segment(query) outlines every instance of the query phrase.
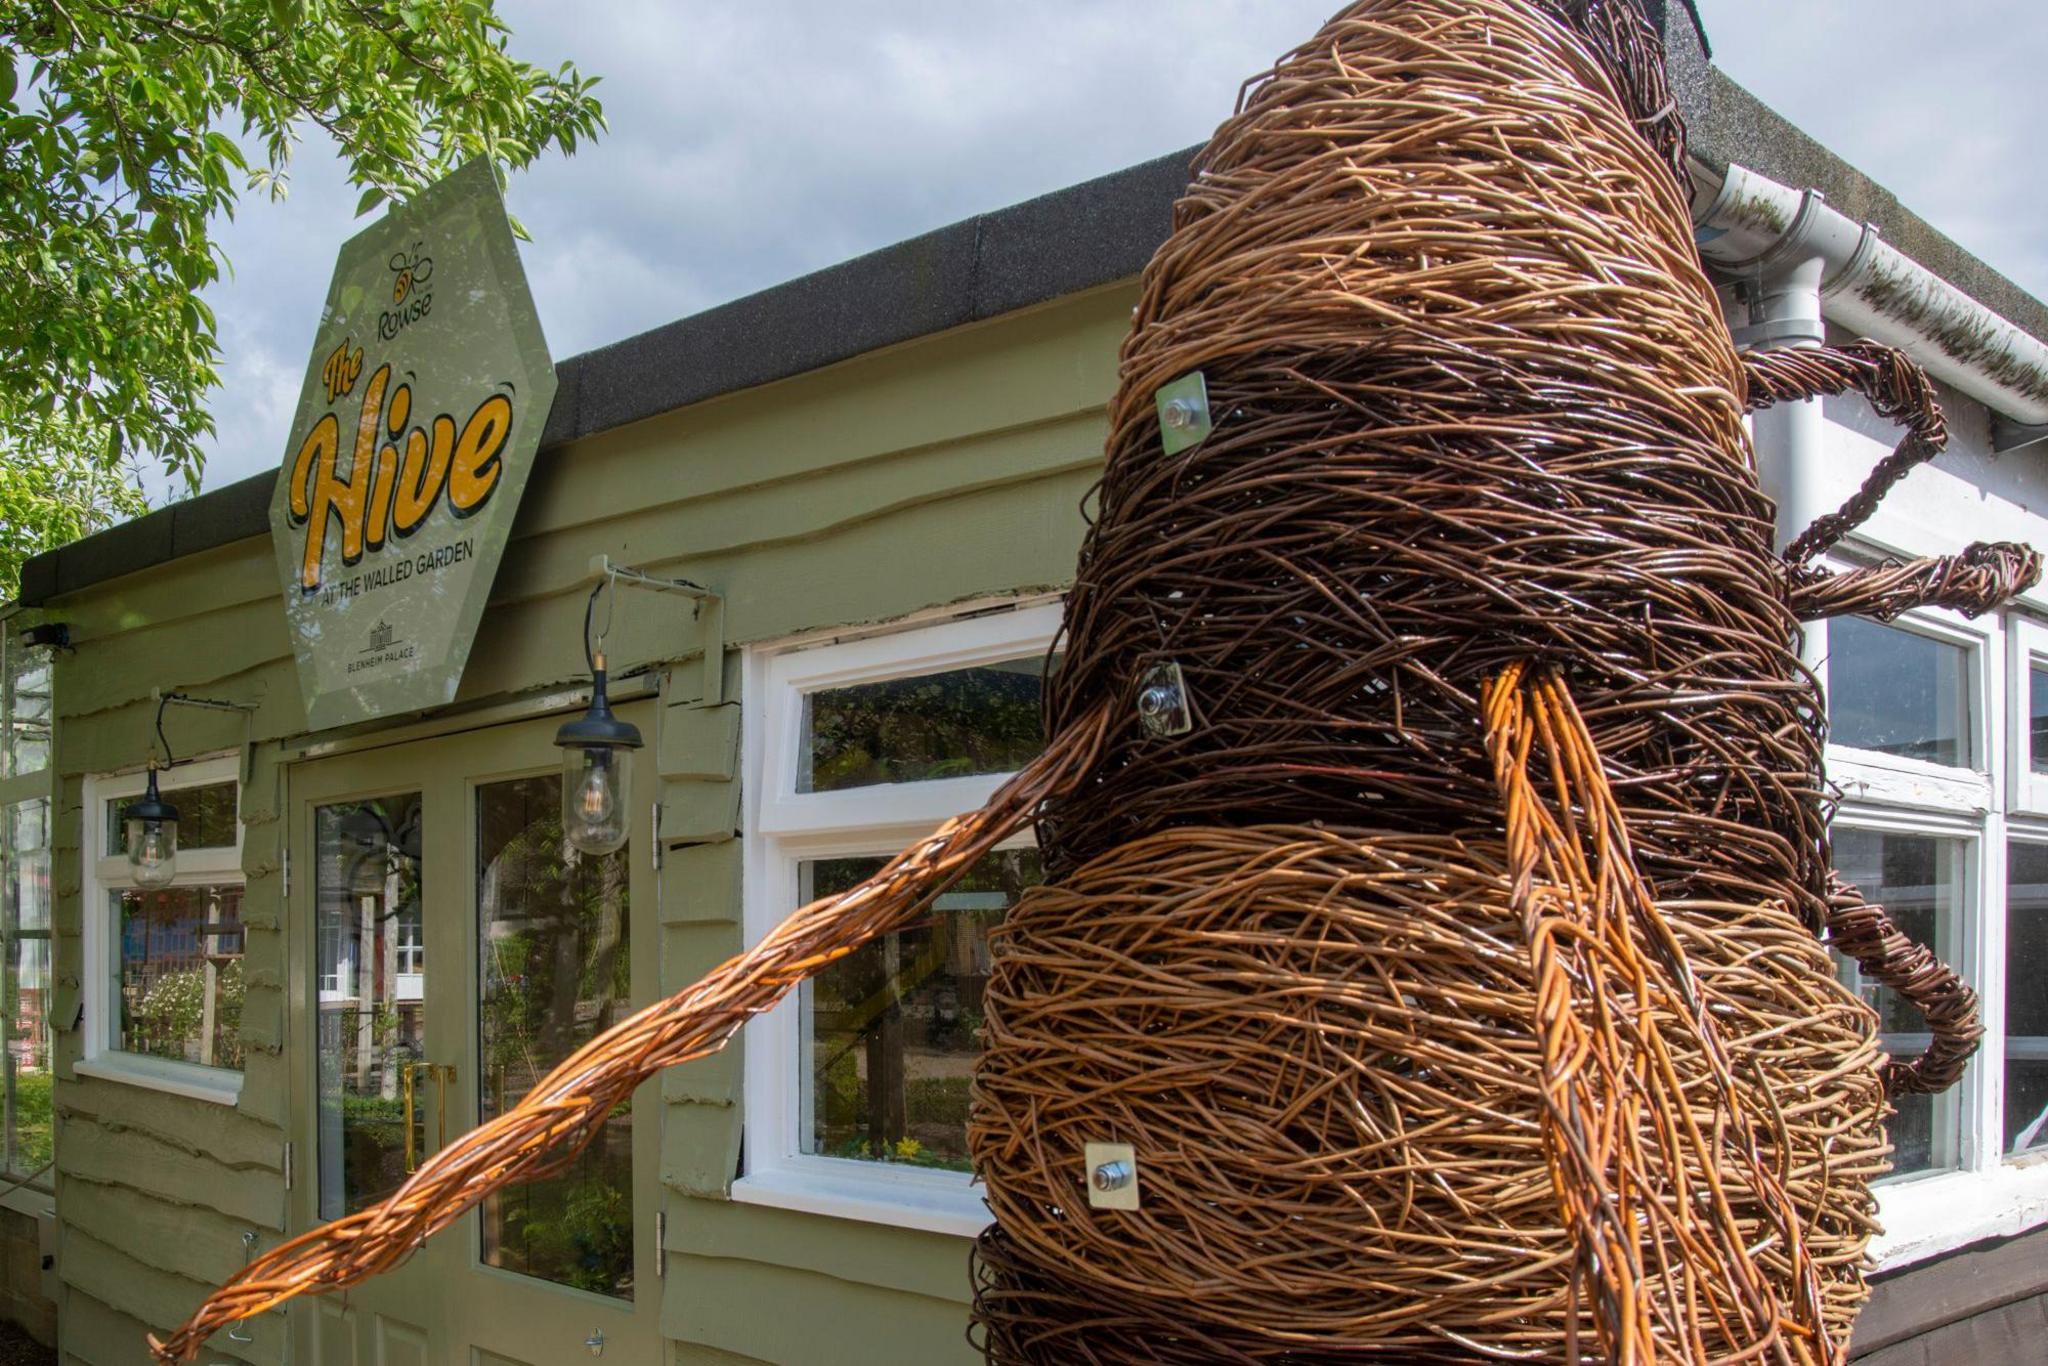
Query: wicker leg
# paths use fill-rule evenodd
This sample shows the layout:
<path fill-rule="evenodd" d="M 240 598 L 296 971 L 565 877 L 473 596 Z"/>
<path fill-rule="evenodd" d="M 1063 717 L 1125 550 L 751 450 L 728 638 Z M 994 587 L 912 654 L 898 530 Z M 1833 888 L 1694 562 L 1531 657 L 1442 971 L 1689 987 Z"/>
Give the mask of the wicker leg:
<path fill-rule="evenodd" d="M 1742 357 L 1750 411 L 1785 402 L 1853 392 L 1863 393 L 1880 415 L 1901 424 L 1909 434 L 1896 450 L 1876 467 L 1861 489 L 1839 511 L 1820 518 L 1796 538 L 1784 558 L 1799 567 L 1831 546 L 1870 515 L 1886 492 L 1909 472 L 1944 449 L 1948 441 L 1946 422 L 1930 381 L 1921 367 L 1899 350 L 1866 340 L 1842 347 L 1792 348 L 1747 353 Z"/>
<path fill-rule="evenodd" d="M 331 1293 L 390 1269 L 497 1189 L 549 1175 L 576 1160 L 612 1110 L 648 1078 L 667 1067 L 719 1051 L 751 1017 L 769 1009 L 798 984 L 882 934 L 910 922 L 975 862 L 1029 820 L 1048 796 L 1079 781 L 1099 755 L 1110 712 L 1105 704 L 1003 784 L 982 809 L 952 819 L 910 846 L 859 886 L 798 909 L 758 943 L 680 993 L 635 1014 L 590 1042 L 538 1083 L 519 1105 L 443 1147 L 385 1201 L 296 1237 L 255 1260 L 210 1296 L 170 1338 L 149 1340 L 159 1362 L 189 1361 L 214 1332 L 305 1293 Z"/>
<path fill-rule="evenodd" d="M 1955 971 L 1897 928 L 1882 907 L 1867 904 L 1856 888 L 1836 876 L 1830 897 L 1829 926 L 1833 946 L 1857 961 L 1868 976 L 1899 993 L 1923 1015 L 1933 1036 L 1930 1047 L 1916 1059 L 1888 1061 L 1883 1072 L 1887 1094 L 1936 1094 L 1957 1082 L 1984 1036 L 1977 994 Z"/>
<path fill-rule="evenodd" d="M 1789 348 L 1748 352 L 1742 357 L 1749 410 L 1754 411 L 1783 402 L 1858 392 L 1867 397 L 1879 414 L 1895 422 L 1937 450 L 1945 448 L 1948 437 L 1944 415 L 1925 371 L 1900 350 L 1874 342 L 1861 341 L 1842 347 Z"/>
<path fill-rule="evenodd" d="M 2018 543 L 1979 543 L 1956 555 L 1880 565 L 1841 574 L 1807 570 L 1797 575 L 1790 604 L 1802 622 L 1847 615 L 1867 616 L 1886 621 L 1918 607 L 1942 607 L 1973 617 L 1993 610 L 2040 581 L 2042 569 L 2041 553 Z"/>

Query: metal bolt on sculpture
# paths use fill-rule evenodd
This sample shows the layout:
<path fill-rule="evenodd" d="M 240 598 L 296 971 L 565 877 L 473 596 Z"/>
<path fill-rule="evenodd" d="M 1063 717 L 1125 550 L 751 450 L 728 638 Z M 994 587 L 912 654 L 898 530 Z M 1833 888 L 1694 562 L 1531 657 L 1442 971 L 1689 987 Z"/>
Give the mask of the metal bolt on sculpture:
<path fill-rule="evenodd" d="M 1683 144 L 1656 38 L 1632 0 L 1359 0 L 1252 85 L 1199 159 L 1124 346 L 1099 503 L 1068 602 L 1064 666 L 1048 681 L 1048 748 L 982 810 L 951 822 L 853 891 L 804 907 L 754 948 L 584 1048 L 509 1112 L 447 1146 L 389 1200 L 267 1252 L 155 1349 L 177 1361 L 234 1320 L 377 1274 L 500 1187 L 559 1169 L 642 1080 L 711 1050 L 819 968 L 923 914 L 935 894 L 1005 836 L 1035 820 L 1050 875 L 998 929 L 970 1141 L 996 1220 L 976 1252 L 975 1338 L 995 1363 L 1442 1361 L 1838 1363 L 1860 1304 L 1887 1094 L 1950 1085 L 1979 1038 L 1974 996 L 1830 872 L 1821 692 L 1795 653 L 1800 620 L 1934 604 L 1984 612 L 2039 578 L 2039 556 L 2014 544 L 1832 575 L 1812 563 L 1947 438 L 1928 382 L 1904 356 L 1878 345 L 1737 355 L 1691 238 Z M 1779 554 L 1743 421 L 1746 407 L 1858 390 L 1908 431 L 1858 496 Z M 1823 935 L 1926 1012 L 1935 1045 L 1913 1062 L 1882 1061 L 1871 1011 L 1834 981 Z M 1099 1208 L 1099 1144 L 1129 1144 L 1144 1192 L 1135 1208 Z M 1168 413 L 1160 391 L 1199 372 L 1201 409 Z"/>

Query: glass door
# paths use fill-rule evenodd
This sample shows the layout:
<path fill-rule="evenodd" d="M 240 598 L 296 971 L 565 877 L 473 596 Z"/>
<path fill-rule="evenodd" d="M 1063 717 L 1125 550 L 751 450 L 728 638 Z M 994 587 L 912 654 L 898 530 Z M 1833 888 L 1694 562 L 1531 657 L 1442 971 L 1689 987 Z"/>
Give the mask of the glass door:
<path fill-rule="evenodd" d="M 319 1209 L 322 1219 L 354 1213 L 396 1191 L 427 1150 L 429 1107 L 444 1124 L 446 1107 L 435 1104 L 446 1082 L 429 1057 L 425 1007 L 424 882 L 422 864 L 423 794 L 415 791 L 323 804 L 313 809 L 315 855 L 314 920 Z"/>
<path fill-rule="evenodd" d="M 479 1120 L 489 1120 L 511 1109 L 558 1064 L 632 1010 L 630 849 L 597 858 L 577 858 L 561 842 L 559 773 L 475 784 L 475 890 L 480 935 L 478 1050 L 482 1087 Z M 635 1288 L 632 1106 L 614 1112 L 599 1135 L 566 1172 L 493 1195 L 482 1208 L 480 1256 L 486 1265 L 548 1283 L 630 1302 Z"/>
<path fill-rule="evenodd" d="M 456 993 L 438 984 L 459 975 L 466 955 L 459 916 L 448 914 L 441 882 L 448 855 L 452 822 L 434 791 L 380 754 L 323 761 L 293 769 L 294 821 L 290 923 L 308 929 L 292 980 L 296 1015 L 312 1022 L 294 1069 L 295 1145 L 301 1159 L 291 1195 L 294 1227 L 303 1229 L 366 1208 L 394 1192 L 456 1126 L 446 1062 L 465 1025 Z M 314 1300 L 292 1311 L 295 1359 L 336 1366 L 444 1361 L 438 1290 L 460 1271 L 445 1237 L 419 1250 L 400 1270 L 344 1296 Z"/>
<path fill-rule="evenodd" d="M 560 836 L 559 759 L 552 721 L 502 727 L 294 769 L 294 803 L 302 814 L 309 875 L 292 888 L 313 938 L 303 1004 L 315 1027 L 306 1078 L 309 1180 L 294 1199 L 308 1226 L 381 1200 L 440 1145 L 512 1107 L 555 1065 L 657 993 L 653 935 L 634 932 L 633 907 L 647 919 L 656 897 L 650 856 L 652 790 L 632 793 L 637 818 L 627 848 L 602 858 L 579 856 Z M 523 1366 L 596 1356 L 638 1362 L 658 1359 L 657 1137 L 652 1104 L 623 1106 L 567 1170 L 499 1193 L 391 1273 L 297 1314 L 300 1349 L 321 1366 L 417 1361 Z"/>

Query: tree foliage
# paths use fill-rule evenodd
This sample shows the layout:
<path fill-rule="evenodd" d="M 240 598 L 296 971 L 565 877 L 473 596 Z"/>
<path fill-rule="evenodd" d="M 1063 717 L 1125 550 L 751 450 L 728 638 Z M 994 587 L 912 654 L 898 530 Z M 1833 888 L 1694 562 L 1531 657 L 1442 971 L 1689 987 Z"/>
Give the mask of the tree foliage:
<path fill-rule="evenodd" d="M 97 434 L 82 433 L 75 423 L 63 418 L 29 416 L 0 450 L 0 598 L 13 596 L 25 560 L 47 546 L 65 543 L 147 511 L 146 498 L 127 467 L 111 467 L 100 458 Z"/>
<path fill-rule="evenodd" d="M 359 214 L 406 197 L 473 157 L 487 157 L 502 177 L 553 147 L 569 153 L 604 127 L 594 84 L 567 63 L 551 71 L 510 56 L 508 29 L 484 0 L 0 0 L 0 269 L 0 462 L 14 470 L 45 458 L 48 423 L 62 424 L 69 458 L 114 471 L 130 461 L 153 463 L 197 488 L 219 355 L 213 316 L 198 295 L 227 265 L 211 230 L 248 190 L 283 195 L 296 140 L 310 127 L 330 136 L 360 191 Z M 75 521 L 14 522 L 11 503 L 1 528 L 16 556 L 57 540 Z"/>

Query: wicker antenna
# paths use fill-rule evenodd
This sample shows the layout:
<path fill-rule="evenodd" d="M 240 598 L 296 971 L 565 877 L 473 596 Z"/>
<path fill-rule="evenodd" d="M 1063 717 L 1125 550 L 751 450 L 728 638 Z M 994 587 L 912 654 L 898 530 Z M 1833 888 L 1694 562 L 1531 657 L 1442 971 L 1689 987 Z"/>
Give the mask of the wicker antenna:
<path fill-rule="evenodd" d="M 1004 784 L 983 809 L 947 822 L 856 888 L 802 907 L 756 945 L 682 992 L 639 1012 L 587 1044 L 539 1082 L 517 1106 L 441 1148 L 387 1200 L 285 1242 L 256 1259 L 220 1288 L 174 1333 L 149 1345 L 159 1361 L 190 1361 L 214 1332 L 301 1295 L 333 1292 L 394 1268 L 427 1238 L 454 1222 L 498 1189 L 552 1175 L 573 1165 L 612 1111 L 644 1082 L 670 1066 L 717 1052 L 751 1017 L 771 1008 L 796 985 L 881 935 L 912 922 L 965 871 L 1023 824 L 1050 791 L 1078 780 L 1094 763 L 1106 725 L 1106 712 L 1056 738 L 1041 756 Z"/>
<path fill-rule="evenodd" d="M 1860 1304 L 1886 1091 L 1952 1082 L 1980 1031 L 1969 989 L 1830 874 L 1822 696 L 1796 655 L 1800 619 L 1936 603 L 1986 611 L 2040 576 L 2040 557 L 2020 545 L 1833 575 L 1811 563 L 1947 438 L 1931 388 L 1911 361 L 1876 344 L 1738 356 L 1691 240 L 1684 144 L 1656 38 L 1633 0 L 1359 0 L 1248 88 L 1197 162 L 1170 238 L 1146 270 L 1111 412 L 1104 478 L 1068 605 L 1064 663 L 1047 688 L 1048 751 L 982 812 L 953 823 L 852 893 L 807 907 L 758 947 L 587 1047 L 512 1111 L 448 1147 L 391 1199 L 259 1258 L 156 1350 L 177 1361 L 233 1319 L 375 1275 L 499 1187 L 550 1171 L 654 1070 L 713 1050 L 805 976 L 911 916 L 982 851 L 1034 818 L 1051 875 L 1000 929 L 969 1142 L 997 1221 L 976 1252 L 976 1333 L 994 1363 L 1841 1361 Z M 1860 391 L 1908 432 L 1858 496 L 1779 555 L 1742 415 L 1765 402 Z M 1835 984 L 1821 935 L 1922 1008 L 1937 1042 L 1915 1063 L 1881 1063 L 1872 1011 Z M 1131 1144 L 1143 1182 L 1137 1210 L 1090 1206 L 1086 1144 Z M 1161 423 L 1167 389 L 1201 395 L 1207 423 Z"/>

